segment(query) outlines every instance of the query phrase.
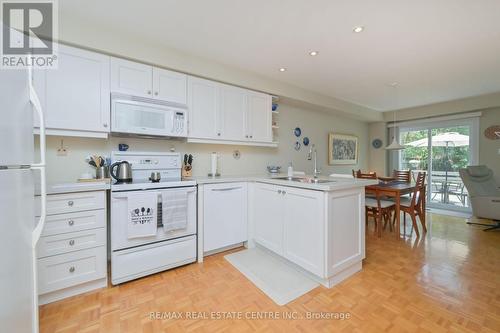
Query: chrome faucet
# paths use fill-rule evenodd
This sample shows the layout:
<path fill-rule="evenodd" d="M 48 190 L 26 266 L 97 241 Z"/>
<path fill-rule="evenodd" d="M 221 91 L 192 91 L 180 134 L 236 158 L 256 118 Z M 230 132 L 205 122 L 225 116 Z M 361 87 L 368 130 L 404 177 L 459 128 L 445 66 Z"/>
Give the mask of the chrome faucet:
<path fill-rule="evenodd" d="M 318 169 L 317 162 L 317 151 L 314 144 L 312 144 L 309 151 L 307 158 L 309 160 L 313 160 L 314 168 L 313 172 L 313 176 L 314 178 L 318 178 L 318 175 L 322 172 L 320 171 L 322 170 Z"/>

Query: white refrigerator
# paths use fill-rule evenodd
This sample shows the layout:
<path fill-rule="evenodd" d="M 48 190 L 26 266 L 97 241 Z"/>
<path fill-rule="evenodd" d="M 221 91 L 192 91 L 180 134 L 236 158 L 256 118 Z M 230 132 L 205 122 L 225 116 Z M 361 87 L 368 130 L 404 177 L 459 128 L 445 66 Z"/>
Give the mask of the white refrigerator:
<path fill-rule="evenodd" d="M 36 245 L 44 225 L 46 196 L 45 187 L 45 132 L 43 124 L 43 116 L 37 96 L 32 88 L 30 71 L 22 69 L 0 69 L 0 296 L 0 332 L 38 332 L 38 304 L 36 268 Z M 34 112 L 39 114 L 41 125 L 39 156 L 35 156 L 33 129 Z M 35 179 L 40 181 L 41 211 L 34 212 Z"/>

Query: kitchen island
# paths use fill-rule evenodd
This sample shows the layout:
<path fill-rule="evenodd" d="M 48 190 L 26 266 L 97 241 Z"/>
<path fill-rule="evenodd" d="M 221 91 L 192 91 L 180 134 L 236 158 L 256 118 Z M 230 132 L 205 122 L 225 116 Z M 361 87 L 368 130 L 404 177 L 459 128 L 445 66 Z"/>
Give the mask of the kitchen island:
<path fill-rule="evenodd" d="M 198 217 L 199 249 L 198 261 L 202 261 L 204 255 L 211 254 L 216 246 L 207 247 L 206 244 L 218 244 L 221 249 L 227 249 L 222 245 L 239 244 L 243 243 L 248 247 L 258 246 L 267 249 L 270 254 L 279 256 L 306 273 L 326 287 L 331 287 L 360 270 L 365 256 L 365 238 L 364 187 L 376 183 L 376 180 L 369 180 L 323 177 L 317 178 L 301 176 L 290 179 L 282 176 L 236 176 L 196 179 L 199 187 Z M 210 199 L 213 195 L 222 196 L 217 200 Z M 220 201 L 220 207 L 213 205 Z"/>

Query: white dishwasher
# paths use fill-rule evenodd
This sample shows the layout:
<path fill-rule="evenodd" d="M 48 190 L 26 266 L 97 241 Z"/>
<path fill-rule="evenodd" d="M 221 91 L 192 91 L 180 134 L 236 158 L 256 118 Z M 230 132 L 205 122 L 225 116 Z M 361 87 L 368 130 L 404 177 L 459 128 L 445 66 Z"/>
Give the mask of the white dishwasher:
<path fill-rule="evenodd" d="M 203 207 L 204 221 L 204 231 L 203 248 L 205 253 L 247 241 L 248 236 L 247 229 L 247 183 L 240 183 L 209 184 L 204 186 L 204 203 Z"/>

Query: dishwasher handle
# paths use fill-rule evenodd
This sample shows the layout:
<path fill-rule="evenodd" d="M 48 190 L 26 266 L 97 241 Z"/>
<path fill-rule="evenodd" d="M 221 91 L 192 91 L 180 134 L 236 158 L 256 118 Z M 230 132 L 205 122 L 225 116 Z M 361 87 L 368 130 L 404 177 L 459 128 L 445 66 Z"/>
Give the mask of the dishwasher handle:
<path fill-rule="evenodd" d="M 237 186 L 237 187 L 221 188 L 216 188 L 210 190 L 212 191 L 230 191 L 240 189 L 242 189 L 242 186 Z"/>

